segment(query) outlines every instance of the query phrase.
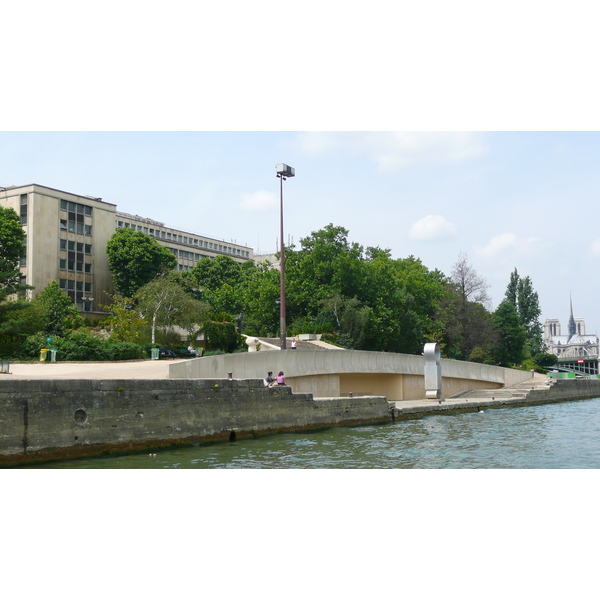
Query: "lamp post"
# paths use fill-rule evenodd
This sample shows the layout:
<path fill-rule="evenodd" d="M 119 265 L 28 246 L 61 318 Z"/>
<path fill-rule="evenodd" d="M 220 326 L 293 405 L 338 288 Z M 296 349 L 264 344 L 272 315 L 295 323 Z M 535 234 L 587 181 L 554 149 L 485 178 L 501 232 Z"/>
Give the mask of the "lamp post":
<path fill-rule="evenodd" d="M 284 246 L 283 211 L 283 182 L 289 177 L 295 177 L 295 169 L 283 163 L 276 165 L 276 170 L 277 176 L 280 180 L 280 330 L 281 350 L 286 350 L 286 319 L 285 296 L 285 269 Z"/>

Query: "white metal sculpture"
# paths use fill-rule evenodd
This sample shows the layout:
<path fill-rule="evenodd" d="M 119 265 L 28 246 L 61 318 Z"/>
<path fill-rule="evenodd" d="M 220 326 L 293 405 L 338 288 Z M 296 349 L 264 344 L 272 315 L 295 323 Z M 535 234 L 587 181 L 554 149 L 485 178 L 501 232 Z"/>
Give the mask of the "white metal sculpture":
<path fill-rule="evenodd" d="M 442 387 L 441 362 L 441 357 L 438 343 L 427 343 L 424 347 L 424 355 L 425 359 L 424 376 L 426 394 L 426 398 L 430 399 L 440 399 Z"/>

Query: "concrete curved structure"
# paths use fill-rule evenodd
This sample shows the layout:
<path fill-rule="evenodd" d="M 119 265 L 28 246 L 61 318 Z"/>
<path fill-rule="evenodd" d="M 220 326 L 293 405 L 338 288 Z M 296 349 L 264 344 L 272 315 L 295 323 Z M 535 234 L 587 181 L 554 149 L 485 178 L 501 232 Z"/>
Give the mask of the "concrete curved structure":
<path fill-rule="evenodd" d="M 169 378 L 225 378 L 231 372 L 236 379 L 265 378 L 268 371 L 285 373 L 286 381 L 294 393 L 311 393 L 315 398 L 334 397 L 349 395 L 385 396 L 391 401 L 422 399 L 426 397 L 424 377 L 425 360 L 423 356 L 378 352 L 343 350 L 326 350 L 304 351 L 285 350 L 287 351 L 243 353 L 212 356 L 171 364 L 169 368 Z M 497 388 L 516 384 L 532 377 L 529 372 L 469 362 L 441 359 L 442 381 L 442 398 L 472 389 Z"/>

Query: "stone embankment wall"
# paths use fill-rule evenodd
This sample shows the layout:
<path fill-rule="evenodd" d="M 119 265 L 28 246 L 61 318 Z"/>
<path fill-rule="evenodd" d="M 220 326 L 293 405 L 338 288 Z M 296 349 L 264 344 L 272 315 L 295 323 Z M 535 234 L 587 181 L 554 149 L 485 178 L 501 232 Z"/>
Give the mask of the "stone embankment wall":
<path fill-rule="evenodd" d="M 584 399 L 600 397 L 600 380 L 588 379 L 567 379 L 563 380 L 556 380 L 550 388 L 533 390 L 527 395 L 527 399 L 528 403 L 544 402 L 551 402 L 555 401 Z"/>
<path fill-rule="evenodd" d="M 339 398 L 315 401 L 310 394 L 293 394 L 289 387 L 266 387 L 262 380 L 213 379 L 209 380 L 160 379 L 156 380 L 25 380 L 0 382 L 0 465 L 7 466 L 30 462 L 139 451 L 146 449 L 235 439 L 280 432 L 353 424 L 384 422 L 392 420 L 390 405 L 384 397 Z"/>

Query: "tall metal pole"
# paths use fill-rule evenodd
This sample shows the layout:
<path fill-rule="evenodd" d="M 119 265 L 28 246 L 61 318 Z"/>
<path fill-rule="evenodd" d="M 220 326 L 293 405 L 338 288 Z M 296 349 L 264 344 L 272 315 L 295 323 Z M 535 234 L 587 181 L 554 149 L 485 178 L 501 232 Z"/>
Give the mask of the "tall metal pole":
<path fill-rule="evenodd" d="M 286 178 L 281 175 L 277 175 L 280 179 L 280 330 L 281 350 L 286 350 L 286 317 L 285 294 L 285 267 L 284 244 L 283 210 L 283 182 Z"/>

